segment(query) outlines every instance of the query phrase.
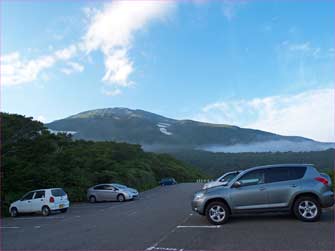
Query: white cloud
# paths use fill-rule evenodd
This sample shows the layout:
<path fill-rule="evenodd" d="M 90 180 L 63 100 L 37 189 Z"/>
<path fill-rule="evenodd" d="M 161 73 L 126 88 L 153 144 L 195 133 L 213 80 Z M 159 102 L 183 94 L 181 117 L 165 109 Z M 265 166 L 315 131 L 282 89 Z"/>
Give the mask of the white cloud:
<path fill-rule="evenodd" d="M 77 46 L 75 45 L 70 45 L 69 47 L 56 51 L 54 54 L 57 59 L 63 60 L 67 60 L 71 58 L 76 54 L 77 50 Z"/>
<path fill-rule="evenodd" d="M 206 122 L 234 124 L 244 127 L 258 129 L 285 135 L 289 135 L 302 136 L 321 141 L 334 141 L 334 89 L 317 89 L 300 93 L 295 95 L 277 96 L 273 96 L 262 98 L 257 98 L 249 100 L 236 100 L 224 102 L 218 102 L 205 106 L 200 114 L 194 118 Z"/>
<path fill-rule="evenodd" d="M 64 49 L 53 52 L 47 55 L 43 55 L 34 59 L 28 60 L 22 58 L 19 52 L 15 52 L 5 55 L 1 57 L 1 83 L 4 85 L 18 85 L 30 82 L 36 80 L 42 71 L 50 68 L 60 61 L 66 61 L 75 56 L 77 52 L 77 49 L 75 45 L 71 45 Z"/>
<path fill-rule="evenodd" d="M 106 53 L 105 56 L 105 62 L 106 72 L 102 80 L 117 85 L 125 87 L 130 85 L 133 83 L 132 82 L 128 80 L 129 75 L 133 72 L 133 64 L 130 60 L 127 55 L 127 50 L 123 48 L 124 49 L 118 49 L 114 51 L 112 49 L 111 51 Z"/>
<path fill-rule="evenodd" d="M 63 49 L 51 52 L 47 55 L 41 56 L 35 59 L 23 59 L 20 54 L 16 52 L 6 55 L 1 58 L 1 72 L 2 84 L 7 85 L 16 85 L 31 82 L 37 79 L 42 71 L 50 68 L 60 61 L 66 61 L 66 67 L 61 68 L 62 72 L 68 75 L 74 72 L 82 72 L 85 68 L 81 65 L 68 61 L 77 56 L 87 55 L 94 51 L 100 51 L 104 54 L 105 73 L 102 80 L 108 84 L 119 87 L 126 87 L 134 83 L 129 78 L 134 70 L 134 64 L 129 55 L 129 51 L 132 47 L 135 33 L 144 30 L 150 22 L 157 20 L 164 20 L 168 14 L 174 9 L 175 2 L 149 1 L 114 1 L 110 3 L 106 3 L 101 10 L 93 8 L 84 8 L 83 11 L 87 18 L 85 22 L 87 29 L 81 40 Z M 112 95 L 122 93 L 119 89 L 113 90 Z M 48 50 L 54 50 L 51 46 Z"/>
<path fill-rule="evenodd" d="M 61 70 L 64 74 L 69 75 L 76 72 L 83 72 L 84 70 L 84 66 L 78 63 L 70 61 L 66 63 L 67 67 L 68 68 L 62 68 Z"/>
<path fill-rule="evenodd" d="M 48 55 L 42 56 L 36 59 L 27 61 L 22 59 L 20 54 L 17 52 L 13 52 L 15 53 L 8 54 L 1 57 L 1 83 L 4 85 L 18 85 L 24 83 L 30 82 L 36 79 L 39 73 L 43 70 L 51 67 L 55 62 L 55 57 Z"/>
<path fill-rule="evenodd" d="M 38 115 L 36 119 L 41 122 L 44 123 L 48 122 L 47 121 L 46 119 L 43 115 L 39 115 L 39 117 Z"/>
<path fill-rule="evenodd" d="M 92 51 L 99 50 L 104 54 L 106 71 L 103 80 L 113 85 L 126 87 L 132 83 L 128 78 L 133 71 L 133 63 L 127 52 L 131 49 L 135 33 L 144 29 L 151 21 L 164 19 L 168 13 L 172 10 L 175 4 L 173 2 L 157 1 L 114 1 L 105 5 L 102 11 L 87 9 L 85 10 L 90 19 L 87 31 L 83 39 L 83 44 L 87 53 Z"/>

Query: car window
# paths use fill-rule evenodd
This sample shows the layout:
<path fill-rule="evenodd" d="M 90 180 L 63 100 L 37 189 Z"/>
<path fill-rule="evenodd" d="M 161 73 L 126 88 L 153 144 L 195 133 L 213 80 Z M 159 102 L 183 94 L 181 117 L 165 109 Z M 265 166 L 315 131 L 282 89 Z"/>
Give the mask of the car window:
<path fill-rule="evenodd" d="M 51 192 L 52 195 L 56 197 L 59 197 L 67 195 L 66 194 L 63 189 L 52 189 Z"/>
<path fill-rule="evenodd" d="M 104 190 L 105 189 L 105 185 L 98 185 L 94 187 L 94 190 Z"/>
<path fill-rule="evenodd" d="M 110 185 L 106 185 L 104 188 L 104 190 L 116 190 L 116 188 L 114 186 Z"/>
<path fill-rule="evenodd" d="M 301 179 L 305 174 L 306 170 L 306 167 L 304 166 L 300 166 L 298 167 L 291 167 L 290 170 L 290 178 L 293 180 L 297 179 Z"/>
<path fill-rule="evenodd" d="M 32 199 L 35 192 L 30 192 L 28 193 L 22 197 L 21 201 L 22 199 L 22 201 L 27 200 L 31 200 Z"/>
<path fill-rule="evenodd" d="M 241 183 L 241 187 L 242 186 L 256 185 L 264 183 L 264 171 L 262 170 L 253 170 L 255 171 L 251 171 L 242 176 L 238 181 Z"/>
<path fill-rule="evenodd" d="M 34 198 L 34 199 L 45 198 L 45 191 L 36 191 Z"/>
<path fill-rule="evenodd" d="M 275 168 L 270 168 L 266 169 L 265 175 L 266 177 L 266 183 L 278 182 L 290 180 L 290 178 L 289 167 L 273 167 Z"/>

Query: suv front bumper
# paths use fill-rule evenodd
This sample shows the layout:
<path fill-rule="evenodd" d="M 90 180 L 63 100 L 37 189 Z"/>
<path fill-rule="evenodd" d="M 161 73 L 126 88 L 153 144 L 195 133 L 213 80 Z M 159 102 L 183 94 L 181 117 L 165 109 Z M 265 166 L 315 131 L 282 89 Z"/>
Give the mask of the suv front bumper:
<path fill-rule="evenodd" d="M 201 200 L 193 200 L 191 203 L 192 210 L 200 214 L 200 215 L 204 215 L 205 213 L 205 203 L 204 199 L 199 199 Z"/>

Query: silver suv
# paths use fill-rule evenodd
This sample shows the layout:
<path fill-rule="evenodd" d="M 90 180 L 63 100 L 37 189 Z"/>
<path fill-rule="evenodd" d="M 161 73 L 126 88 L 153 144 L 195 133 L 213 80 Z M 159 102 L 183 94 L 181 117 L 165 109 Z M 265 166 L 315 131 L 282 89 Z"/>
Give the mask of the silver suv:
<path fill-rule="evenodd" d="M 330 207 L 334 204 L 334 199 L 331 187 L 331 180 L 329 176 L 318 172 L 313 165 L 307 164 L 287 164 L 283 165 L 273 165 L 256 167 L 248 169 L 242 172 L 229 182 L 227 186 L 215 187 L 197 192 L 194 196 L 192 203 L 192 209 L 201 215 L 205 215 L 210 223 L 217 225 L 227 222 L 229 216 L 241 213 L 285 212 L 291 212 L 299 219 L 303 221 L 316 221 L 320 218 L 321 212 L 321 208 Z"/>

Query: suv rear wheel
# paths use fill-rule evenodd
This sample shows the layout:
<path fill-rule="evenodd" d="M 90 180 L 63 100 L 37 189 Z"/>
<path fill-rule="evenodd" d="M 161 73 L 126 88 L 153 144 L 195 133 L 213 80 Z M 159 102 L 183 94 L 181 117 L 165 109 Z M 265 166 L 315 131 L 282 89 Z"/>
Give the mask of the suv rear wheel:
<path fill-rule="evenodd" d="M 319 203 L 315 198 L 308 196 L 302 196 L 296 200 L 294 204 L 293 211 L 295 215 L 299 220 L 304 221 L 311 222 L 319 220 L 321 215 L 321 208 Z"/>
<path fill-rule="evenodd" d="M 229 210 L 228 206 L 224 203 L 220 201 L 214 201 L 209 204 L 206 209 L 206 213 L 205 213 L 207 218 L 210 223 L 215 225 L 219 225 L 223 224 L 227 222 L 229 217 Z"/>

